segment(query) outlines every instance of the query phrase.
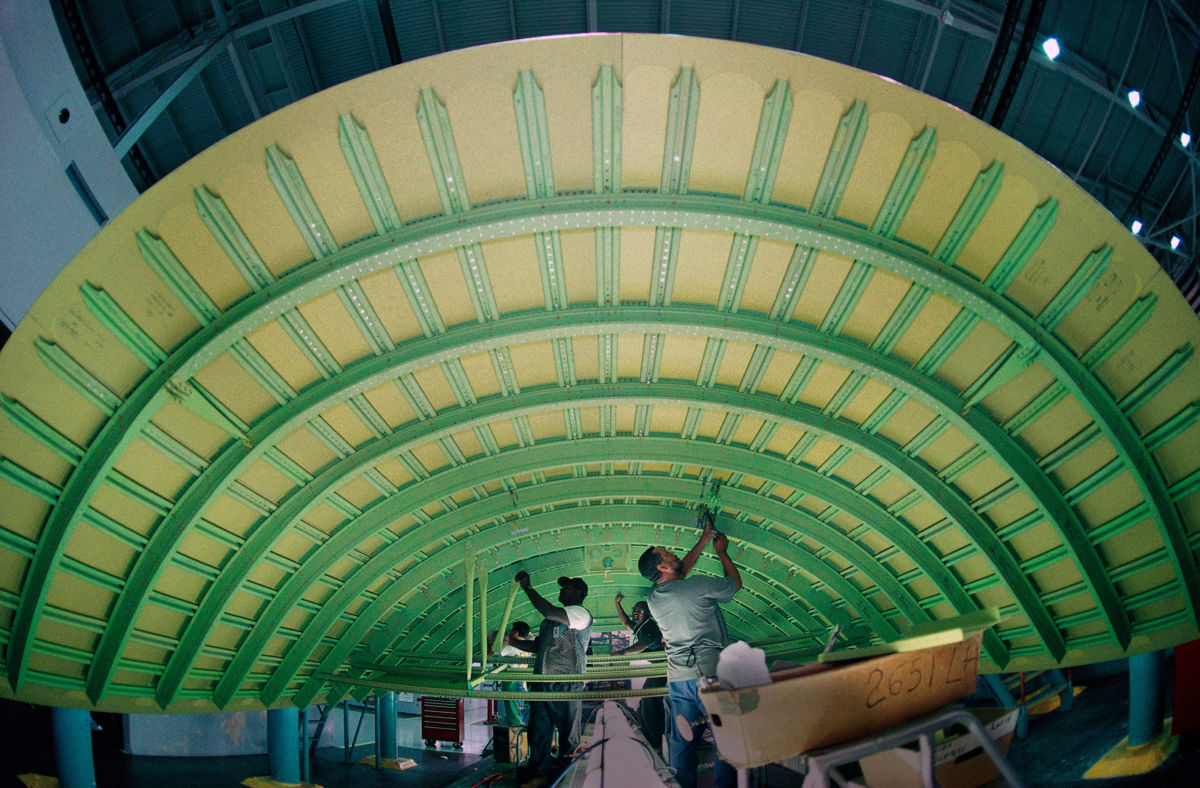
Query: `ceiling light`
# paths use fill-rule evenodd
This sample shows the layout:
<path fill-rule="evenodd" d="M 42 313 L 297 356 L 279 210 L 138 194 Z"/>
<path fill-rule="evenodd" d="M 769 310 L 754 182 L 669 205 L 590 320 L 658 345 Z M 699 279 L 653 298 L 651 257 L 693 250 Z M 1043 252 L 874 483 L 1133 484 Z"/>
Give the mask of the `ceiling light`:
<path fill-rule="evenodd" d="M 1181 240 L 1179 236 L 1173 235 L 1170 241 L 1170 245 L 1172 250 L 1177 250 L 1181 244 Z"/>
<path fill-rule="evenodd" d="M 1130 90 L 1127 95 L 1130 105 L 1135 108 L 1139 106 L 1141 100 L 1141 96 L 1139 91 L 1135 90 Z"/>
<path fill-rule="evenodd" d="M 1179 137 L 1182 147 L 1186 148 L 1190 145 L 1191 138 L 1190 134 L 1186 131 L 1181 132 Z"/>
<path fill-rule="evenodd" d="M 1049 60 L 1053 61 L 1058 57 L 1061 51 L 1059 43 L 1056 38 L 1050 37 L 1045 40 L 1042 47 Z"/>
<path fill-rule="evenodd" d="M 1143 227 L 1143 223 L 1139 220 L 1135 219 L 1131 224 L 1131 230 L 1134 235 L 1138 235 Z"/>

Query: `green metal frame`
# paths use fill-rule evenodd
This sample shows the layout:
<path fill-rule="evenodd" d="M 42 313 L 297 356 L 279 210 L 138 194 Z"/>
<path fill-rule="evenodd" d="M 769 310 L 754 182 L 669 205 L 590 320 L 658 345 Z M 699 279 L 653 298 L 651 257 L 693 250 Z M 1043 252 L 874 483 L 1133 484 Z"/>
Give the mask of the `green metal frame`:
<path fill-rule="evenodd" d="M 248 434 L 249 449 L 244 442 L 233 443 L 211 464 L 177 503 L 171 516 L 180 520 L 191 511 L 195 521 L 210 498 L 274 440 L 269 436 L 286 434 L 296 425 L 312 418 L 332 402 L 344 399 L 404 370 L 424 367 L 443 354 L 461 355 L 480 349 L 478 334 L 487 333 L 489 345 L 512 344 L 544 337 L 547 331 L 581 334 L 649 329 L 648 323 L 660 331 L 672 328 L 684 331 L 706 330 L 744 341 L 769 340 L 776 347 L 828 359 L 845 366 L 875 375 L 910 390 L 922 383 L 927 384 L 917 399 L 943 406 L 937 409 L 951 413 L 959 405 L 954 394 L 943 385 L 938 391 L 935 381 L 923 380 L 903 364 L 874 354 L 851 340 L 825 336 L 803 326 L 781 326 L 750 314 L 717 315 L 707 308 L 674 306 L 669 312 L 624 306 L 620 311 L 573 308 L 560 317 L 537 314 L 508 318 L 495 325 L 450 331 L 438 341 L 420 340 L 397 348 L 393 353 L 371 359 L 334 378 L 307 389 L 287 410 L 281 409 L 261 420 Z M 1034 466 L 1030 458 L 978 411 L 969 411 L 963 421 L 971 420 L 1001 443 L 994 452 L 1014 465 Z M 162 550 L 154 548 L 154 539 L 139 562 L 156 576 L 164 564 Z M 133 590 L 151 588 L 153 578 L 140 578 L 136 567 L 126 588 Z M 242 550 L 240 562 L 248 571 L 262 551 Z M 187 526 L 158 530 L 159 541 L 171 534 L 181 537 Z M 1031 473 L 1032 481 L 1043 490 L 1053 491 L 1042 474 Z M 434 345 L 438 351 L 432 360 L 419 346 Z M 120 632 L 123 616 L 117 615 L 109 632 Z M 1085 577 L 1104 582 L 1103 574 L 1085 573 Z M 512 403 L 496 402 L 497 409 L 509 407 Z M 497 333 L 500 327 L 511 328 L 511 332 Z M 1064 540 L 1076 546 L 1080 540 Z M 139 600 L 144 594 L 129 594 Z M 97 654 L 106 655 L 103 645 Z M 1006 442 L 1012 449 L 999 448 Z M 193 503 L 188 494 L 199 499 Z M 261 529 L 256 535 L 270 533 Z"/>
<path fill-rule="evenodd" d="M 201 326 L 176 348 L 160 349 L 109 294 L 86 283 L 81 292 L 90 311 L 149 371 L 123 396 L 108 390 L 81 363 L 51 343 L 38 341 L 39 357 L 107 418 L 85 449 L 72 444 L 18 403 L 5 400 L 7 416 L 74 466 L 61 489 L 5 460 L 0 475 L 53 506 L 35 546 L 9 540 L 31 555 L 11 625 L 6 668 L 14 691 L 26 683 L 51 580 L 60 568 L 112 586 L 119 593 L 86 674 L 87 695 L 95 704 L 111 690 L 144 605 L 165 603 L 154 589 L 187 534 L 207 530 L 203 516 L 217 496 L 229 492 L 263 518 L 220 569 L 189 565 L 212 581 L 198 605 L 175 603 L 188 622 L 154 692 L 163 707 L 195 689 L 184 686 L 226 604 L 281 537 L 320 501 L 334 505 L 348 521 L 326 541 L 314 528 L 305 532 L 318 544 L 253 622 L 212 695 L 219 707 L 237 698 L 282 622 L 334 562 L 397 519 L 465 488 L 492 504 L 486 483 L 509 487 L 514 474 L 619 460 L 694 465 L 695 430 L 706 407 L 730 413 L 704 460 L 705 472 L 760 477 L 825 500 L 891 541 L 938 588 L 940 600 L 917 600 L 882 561 L 836 529 L 770 497 L 729 489 L 744 512 L 780 523 L 801 521 L 828 552 L 852 563 L 910 623 L 929 617 L 929 606 L 947 601 L 958 613 L 975 609 L 974 596 L 998 581 L 1028 622 L 1004 633 L 1030 635 L 1053 660 L 1062 660 L 1067 646 L 1048 602 L 1091 593 L 1098 607 L 1071 620 L 1100 619 L 1106 637 L 1125 650 L 1135 634 L 1128 610 L 1146 598 L 1123 598 L 1096 545 L 1142 514 L 1155 520 L 1177 586 L 1155 590 L 1156 599 L 1178 591 L 1188 623 L 1200 621 L 1200 582 L 1176 501 L 1194 482 L 1170 489 L 1151 452 L 1197 419 L 1195 402 L 1148 436 L 1138 432 L 1131 415 L 1179 373 L 1193 352 L 1185 345 L 1122 399 L 1115 398 L 1094 371 L 1148 316 L 1155 302 L 1145 298 L 1086 353 L 1070 347 L 1054 330 L 1103 275 L 1113 250 L 1097 248 L 1038 315 L 1003 294 L 1055 223 L 1057 202 L 1042 203 L 983 282 L 953 265 L 1002 187 L 1004 167 L 993 161 L 977 178 L 939 243 L 928 253 L 894 238 L 932 158 L 937 134 L 927 128 L 913 140 L 876 221 L 868 229 L 835 217 L 866 133 L 866 107 L 854 101 L 841 119 L 810 210 L 770 202 L 792 110 L 789 83 L 779 81 L 764 102 L 749 175 L 742 196 L 687 193 L 699 98 L 696 74 L 683 68 L 671 90 L 660 192 L 620 191 L 621 87 L 612 68 L 601 68 L 593 90 L 595 194 L 556 193 L 544 96 L 532 72 L 520 73 L 513 98 L 526 185 L 526 198 L 475 206 L 469 200 L 446 108 L 431 89 L 420 92 L 418 120 L 445 215 L 402 222 L 366 131 L 350 115 L 340 118 L 339 142 L 378 235 L 339 246 L 295 162 L 274 145 L 266 153 L 268 176 L 314 257 L 277 280 L 221 199 L 202 186 L 196 193 L 196 210 L 248 284 L 249 294 L 222 312 L 163 242 L 143 230 L 138 239 L 144 258 Z M 384 562 L 454 520 L 455 511 L 422 523 L 362 563 L 311 616 L 259 694 L 267 704 L 279 697 L 339 620 L 361 637 L 387 613 L 379 595 L 356 617 L 348 612 L 390 568 Z M 162 518 L 140 552 L 122 585 L 87 571 L 64 555 L 75 526 L 83 520 L 119 534 L 90 504 L 105 483 L 142 502 Z M 534 238 L 547 311 L 501 315 L 491 292 L 482 244 L 519 235 Z M 681 231 L 718 231 L 734 236 L 715 307 L 670 303 Z M 666 402 L 689 408 L 683 437 L 581 438 L 579 407 L 634 403 L 646 424 L 651 407 Z M 198 371 L 228 351 L 279 405 L 247 425 L 194 380 Z M 446 328 L 413 261 L 453 250 L 466 278 L 479 324 Z M 870 347 L 838 334 L 876 269 L 913 281 L 906 298 Z M 336 293 L 373 353 L 344 367 L 320 341 L 297 307 L 325 293 Z M 618 305 L 619 227 L 655 227 L 656 271 L 647 306 Z M 114 470 L 121 453 L 139 436 L 163 450 L 194 477 L 173 502 Z M 737 311 L 760 238 L 797 245 L 774 308 L 766 316 Z M 389 337 L 358 279 L 392 266 L 427 336 L 397 344 Z M 786 321 L 820 250 L 851 259 L 851 271 L 819 327 Z M 958 391 L 934 375 L 939 367 L 982 320 L 1013 341 L 975 382 Z M 581 227 L 597 233 L 597 306 L 569 305 L 562 276 L 560 232 Z M 1077 400 L 1094 423 L 1061 448 L 1039 459 L 1016 435 L 1064 395 Z M 252 331 L 276 321 L 323 378 L 298 393 L 245 340 Z M 198 457 L 150 423 L 162 406 L 177 401 L 232 436 L 211 461 Z M 890 353 L 932 292 L 964 308 L 915 366 Z M 1083 497 L 1121 472 L 1129 472 L 1145 502 L 1089 534 L 1074 507 Z M 501 451 L 489 425 L 553 409 L 565 411 L 568 442 Z M 398 490 L 371 464 L 435 440 L 459 466 Z M 1017 416 L 1000 425 L 976 403 L 1036 363 L 1055 381 Z M 560 387 L 519 392 L 507 356 L 511 344 L 551 341 Z M 799 464 L 800 445 L 784 460 L 759 451 L 779 423 L 804 428 L 803 448 L 823 434 L 847 446 L 816 471 Z M 659 380 L 661 338 L 674 333 L 707 337 L 697 385 Z M 790 543 L 786 554 L 844 597 L 880 633 L 894 625 L 830 564 Z M 1069 490 L 1055 483 L 1053 468 L 1101 436 L 1115 448 L 1117 459 Z M 277 442 L 298 429 L 310 429 L 339 457 L 311 474 L 278 452 Z M 796 401 L 821 361 L 848 368 L 852 375 L 823 412 Z M 876 433 L 909 397 L 939 415 L 903 447 Z M 393 429 L 363 395 L 372 387 L 394 380 L 421 418 Z M 967 500 L 952 480 L 986 455 L 994 458 L 1011 478 L 978 500 Z M 238 480 L 260 458 L 284 470 L 297 488 L 278 503 L 259 496 Z M 618 381 L 612 351 L 617 333 L 645 333 L 643 382 Z M 1062 540 L 1063 549 L 1019 563 L 1005 542 L 1044 521 Z M 505 395 L 477 402 L 459 358 L 489 352 Z M 739 391 L 711 385 L 729 342 L 754 344 L 754 357 Z M 932 469 L 917 454 L 948 427 L 968 437 L 975 446 L 948 467 Z M 597 384 L 578 383 L 570 339 L 593 335 L 609 349 Z M 435 413 L 412 374 L 440 364 L 461 406 Z M 1026 574 L 1066 556 L 1083 580 L 1052 595 L 1041 595 Z M 756 393 L 767 364 L 778 350 L 803 356 L 782 397 Z M 839 417 L 868 378 L 895 390 L 863 425 Z M 320 416 L 344 401 L 375 437 L 361 446 L 350 446 Z M 1027 494 L 1037 510 L 998 530 L 984 513 L 1016 490 Z M 859 490 L 831 476 L 852 449 L 882 465 Z M 339 486 L 361 475 L 390 498 L 362 512 L 336 494 Z M 937 506 L 946 519 L 923 534 L 911 533 L 901 509 L 923 498 Z M 914 496 L 885 509 L 869 493 L 888 475 L 903 478 Z M 747 415 L 770 424 L 749 450 L 722 445 Z M 926 542 L 950 524 L 960 526 L 971 545 L 941 557 Z M 982 555 L 993 575 L 964 586 L 946 564 Z M 488 456 L 461 457 L 449 436 L 465 427 L 475 431 Z M 989 635 L 988 654 L 1001 666 L 1011 655 L 999 636 Z M 664 479 L 640 476 L 668 500 L 679 492 Z M 420 563 L 440 566 L 444 550 Z"/>

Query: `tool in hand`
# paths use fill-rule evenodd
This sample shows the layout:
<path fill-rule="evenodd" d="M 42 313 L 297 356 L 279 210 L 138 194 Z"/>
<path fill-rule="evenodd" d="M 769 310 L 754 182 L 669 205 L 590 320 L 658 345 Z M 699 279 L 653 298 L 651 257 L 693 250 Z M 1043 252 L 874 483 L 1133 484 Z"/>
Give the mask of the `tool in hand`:
<path fill-rule="evenodd" d="M 715 535 L 720 535 L 720 531 L 715 528 L 715 515 L 719 507 L 719 494 L 720 482 L 715 480 L 702 483 L 703 496 L 697 513 L 697 526 L 702 529 L 706 527 L 712 527 Z"/>

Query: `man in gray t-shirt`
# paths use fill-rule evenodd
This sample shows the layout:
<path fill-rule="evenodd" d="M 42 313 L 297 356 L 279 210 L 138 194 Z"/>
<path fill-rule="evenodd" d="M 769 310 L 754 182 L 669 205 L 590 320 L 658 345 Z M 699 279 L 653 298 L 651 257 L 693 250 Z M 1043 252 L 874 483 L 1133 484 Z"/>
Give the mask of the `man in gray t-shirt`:
<path fill-rule="evenodd" d="M 698 695 L 698 678 L 715 675 L 720 650 L 728 644 L 728 636 L 719 603 L 730 601 L 742 585 L 739 572 L 728 555 L 728 538 L 714 530 L 710 521 L 691 551 L 682 559 L 663 546 L 648 548 L 639 559 L 639 572 L 654 584 L 646 597 L 650 611 L 660 627 L 668 656 L 668 698 L 673 716 L 702 721 L 693 725 L 692 736 L 687 739 L 677 725 L 671 727 L 670 760 L 681 788 L 693 788 L 696 784 L 697 759 L 696 748 L 706 714 Z M 709 541 L 722 565 L 724 577 L 688 577 L 689 573 Z M 714 785 L 719 788 L 733 785 L 737 776 L 732 767 L 716 756 L 714 767 Z"/>
<path fill-rule="evenodd" d="M 668 658 L 668 682 L 715 676 L 719 652 L 729 643 L 725 622 L 718 603 L 730 601 L 739 586 L 732 577 L 693 576 L 686 579 L 670 580 L 655 585 L 648 597 L 654 617 L 661 621 Z"/>

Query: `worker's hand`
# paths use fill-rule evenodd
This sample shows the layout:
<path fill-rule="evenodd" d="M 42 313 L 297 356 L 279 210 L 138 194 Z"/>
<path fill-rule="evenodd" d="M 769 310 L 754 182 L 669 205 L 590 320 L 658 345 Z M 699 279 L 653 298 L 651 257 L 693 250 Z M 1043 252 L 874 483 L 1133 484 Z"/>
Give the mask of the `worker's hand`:
<path fill-rule="evenodd" d="M 726 553 L 728 545 L 728 537 L 722 533 L 718 533 L 713 540 L 713 546 L 715 551 L 718 555 L 722 555 Z"/>
<path fill-rule="evenodd" d="M 522 588 L 527 590 L 530 586 L 530 576 L 525 570 L 521 570 L 515 575 L 515 580 Z"/>
<path fill-rule="evenodd" d="M 715 528 L 711 519 L 707 519 L 706 524 L 701 534 L 700 541 L 702 544 L 706 544 L 713 540 L 719 533 Z"/>
<path fill-rule="evenodd" d="M 614 598 L 614 602 L 616 605 L 620 605 L 623 599 L 623 593 L 617 593 Z"/>

